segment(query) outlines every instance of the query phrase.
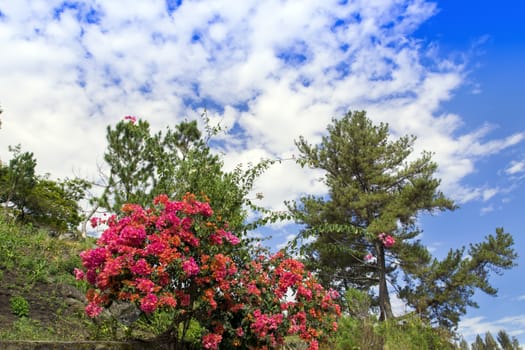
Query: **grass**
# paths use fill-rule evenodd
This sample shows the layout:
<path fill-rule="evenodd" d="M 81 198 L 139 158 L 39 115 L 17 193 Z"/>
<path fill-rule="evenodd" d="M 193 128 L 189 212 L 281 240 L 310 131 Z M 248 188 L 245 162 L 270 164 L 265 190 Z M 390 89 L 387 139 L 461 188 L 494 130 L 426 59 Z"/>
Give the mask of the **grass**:
<path fill-rule="evenodd" d="M 67 285 L 82 289 L 84 287 L 76 281 L 73 275 L 73 269 L 81 264 L 78 254 L 93 245 L 93 241 L 74 241 L 60 240 L 50 237 L 46 230 L 33 227 L 29 225 L 22 226 L 0 215 L 0 280 L 3 287 L 0 296 L 0 340 L 85 340 L 95 331 L 92 326 L 92 321 L 88 319 L 81 310 L 65 303 L 64 298 L 60 295 L 61 285 Z"/>

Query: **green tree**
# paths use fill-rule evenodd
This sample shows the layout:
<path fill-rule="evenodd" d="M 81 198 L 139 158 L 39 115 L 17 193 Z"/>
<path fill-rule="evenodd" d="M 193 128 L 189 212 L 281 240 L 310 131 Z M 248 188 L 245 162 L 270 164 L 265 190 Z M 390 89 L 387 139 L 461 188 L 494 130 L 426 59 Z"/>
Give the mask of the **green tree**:
<path fill-rule="evenodd" d="M 63 181 L 50 179 L 48 175 L 39 177 L 35 172 L 37 162 L 32 152 L 21 152 L 21 147 L 19 146 L 9 148 L 14 155 L 7 166 L 0 167 L 0 199 L 4 204 L 6 214 L 12 205 L 11 211 L 15 218 L 22 222 L 29 222 L 44 226 L 58 232 L 63 232 L 67 230 L 75 230 L 81 220 L 81 210 L 78 202 L 84 198 L 88 183 L 81 179 L 67 179 Z"/>
<path fill-rule="evenodd" d="M 144 205 L 152 200 L 151 194 L 155 172 L 155 165 L 153 159 L 154 151 L 152 143 L 157 138 L 151 137 L 149 123 L 141 119 L 137 122 L 124 120 L 116 124 L 115 128 L 107 127 L 107 137 L 108 146 L 103 158 L 110 167 L 107 186 L 100 200 L 100 205 L 114 212 L 118 212 L 124 203 L 133 203 Z"/>
<path fill-rule="evenodd" d="M 76 180 L 56 181 L 49 178 L 49 176 L 37 177 L 37 183 L 29 195 L 24 207 L 25 215 L 25 221 L 30 221 L 36 224 L 43 225 L 58 233 L 68 231 L 76 231 L 78 226 L 82 220 L 82 215 L 79 203 L 83 196 L 79 188 L 71 188 L 80 184 L 83 180 Z"/>
<path fill-rule="evenodd" d="M 478 334 L 475 339 L 475 340 L 471 345 L 471 349 L 474 350 L 486 350 L 486 348 L 483 340 L 481 336 Z"/>
<path fill-rule="evenodd" d="M 133 203 L 147 206 L 158 194 L 166 194 L 171 198 L 179 200 L 188 192 L 206 197 L 217 213 L 228 219 L 232 231 L 239 235 L 270 218 L 271 214 L 256 205 L 248 197 L 256 178 L 271 165 L 272 161 L 264 160 L 245 169 L 240 166 L 230 172 L 224 172 L 221 158 L 212 152 L 208 144 L 209 139 L 219 132 L 219 128 L 209 127 L 208 121 L 205 115 L 206 136 L 200 131 L 196 121 L 183 121 L 173 128 L 167 127 L 165 131 L 152 134 L 148 122 L 141 119 L 129 118 L 119 122 L 114 128 L 108 126 L 107 131 L 108 146 L 104 158 L 109 168 L 108 182 L 103 193 L 94 204 L 118 213 L 123 203 Z M 247 210 L 254 210 L 264 214 L 261 220 L 246 224 Z"/>
<path fill-rule="evenodd" d="M 497 340 L 500 345 L 502 350 L 517 350 L 521 349 L 519 342 L 516 337 L 510 337 L 505 330 L 500 330 L 497 335 Z"/>
<path fill-rule="evenodd" d="M 379 285 L 379 298 L 380 320 L 393 318 L 387 282 L 395 283 L 395 271 L 399 266 L 408 274 L 417 269 L 418 264 L 429 262 L 431 256 L 416 238 L 420 232 L 415 224 L 418 213 L 455 209 L 455 204 L 438 191 L 439 181 L 433 177 L 438 165 L 431 161 L 431 153 L 425 152 L 417 159 L 409 161 L 408 157 L 412 154 L 415 137 L 406 135 L 394 141 L 389 138 L 388 125 L 382 123 L 376 126 L 367 118 L 365 112 L 349 112 L 342 119 L 333 119 L 333 124 L 328 126 L 328 135 L 324 137 L 319 145 L 311 146 L 302 136 L 296 143 L 300 154 L 299 163 L 326 171 L 325 182 L 330 192 L 327 198 L 304 197 L 289 206 L 297 221 L 307 226 L 300 236 L 312 240 L 305 245 L 304 252 L 311 266 L 332 286 L 345 289 L 350 287 L 367 288 L 373 285 Z M 369 253 L 375 260 L 364 261 Z M 385 237 L 394 238 L 386 242 Z"/>
<path fill-rule="evenodd" d="M 459 344 L 459 349 L 462 350 L 470 350 L 470 347 L 467 341 L 463 338 L 462 338 Z"/>
<path fill-rule="evenodd" d="M 219 170 L 217 166 L 223 167 L 217 156 L 212 155 L 208 146 L 203 138 L 196 121 L 182 122 L 176 126 L 174 130 L 168 127 L 165 132 L 151 133 L 149 123 L 141 119 L 137 120 L 133 118 L 123 120 L 116 124 L 115 128 L 107 126 L 107 136 L 108 146 L 105 153 L 104 158 L 110 169 L 108 179 L 108 186 L 100 201 L 102 206 L 114 212 L 118 212 L 124 203 L 134 203 L 146 206 L 157 194 L 168 194 L 172 198 L 181 198 L 187 192 L 202 191 L 210 171 Z"/>
<path fill-rule="evenodd" d="M 490 332 L 486 332 L 485 335 L 485 348 L 488 350 L 498 350 L 500 349 L 497 342 L 496 341 Z"/>
<path fill-rule="evenodd" d="M 17 212 L 16 216 L 23 219 L 25 214 L 24 209 L 29 196 L 37 182 L 35 173 L 36 161 L 32 152 L 21 152 L 21 145 L 13 147 L 9 146 L 9 151 L 14 154 L 8 165 L 1 168 L 0 179 L 0 196 L 7 214 L 7 212 L 10 205 L 13 205 Z"/>
<path fill-rule="evenodd" d="M 414 275 L 418 277 L 407 280 L 407 284 L 398 294 L 410 304 L 419 315 L 439 325 L 449 329 L 457 327 L 460 317 L 466 313 L 467 306 L 474 307 L 478 306 L 472 298 L 477 288 L 490 295 L 497 295 L 497 290 L 489 283 L 490 271 L 499 274 L 514 266 L 517 255 L 513 248 L 514 241 L 512 236 L 501 228 L 497 228 L 495 235 L 488 235 L 483 242 L 471 245 L 465 255 L 465 248 L 450 250 L 447 256 L 441 261 L 434 259 L 426 265 L 422 265 Z"/>

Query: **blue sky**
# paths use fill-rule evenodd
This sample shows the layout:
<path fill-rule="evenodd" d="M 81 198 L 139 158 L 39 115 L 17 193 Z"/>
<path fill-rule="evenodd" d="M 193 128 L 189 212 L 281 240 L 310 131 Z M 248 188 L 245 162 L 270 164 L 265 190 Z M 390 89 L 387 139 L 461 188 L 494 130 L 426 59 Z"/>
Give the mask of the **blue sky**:
<path fill-rule="evenodd" d="M 199 115 L 206 107 L 212 122 L 219 122 L 231 132 L 221 136 L 217 152 L 224 153 L 226 168 L 262 158 L 288 158 L 296 152 L 293 141 L 302 135 L 314 143 L 319 141 L 332 117 L 350 110 L 366 109 L 373 122 L 389 122 L 393 137 L 411 133 L 418 137 L 414 153 L 426 150 L 434 151 L 444 192 L 461 206 L 456 212 L 421 218 L 422 238 L 436 256 L 443 256 L 450 249 L 478 241 L 501 225 L 514 235 L 518 252 L 525 246 L 521 217 L 523 209 L 525 162 L 524 73 L 525 51 L 524 5 L 519 0 L 477 1 L 372 0 L 368 1 L 232 1 L 104 1 L 0 0 L 0 103 L 4 110 L 0 135 L 0 159 L 9 160 L 8 145 L 22 144 L 23 149 L 35 152 L 39 172 L 61 177 L 77 175 L 96 180 L 105 145 L 105 125 L 115 123 L 127 114 L 147 118 L 156 130 Z M 466 337 L 503 328 L 525 344 L 525 308 L 524 259 L 520 258 L 518 267 L 492 279 L 500 291 L 498 298 L 477 296 L 481 308 L 470 310 L 460 325 Z M 261 204 L 274 209 L 283 209 L 283 202 L 307 193 L 322 196 L 327 189 L 316 180 L 323 175 L 285 162 L 270 169 L 257 183 L 255 191 L 265 194 Z M 298 231 L 295 225 L 278 225 L 265 230 L 272 233 L 271 244 L 278 247 Z"/>

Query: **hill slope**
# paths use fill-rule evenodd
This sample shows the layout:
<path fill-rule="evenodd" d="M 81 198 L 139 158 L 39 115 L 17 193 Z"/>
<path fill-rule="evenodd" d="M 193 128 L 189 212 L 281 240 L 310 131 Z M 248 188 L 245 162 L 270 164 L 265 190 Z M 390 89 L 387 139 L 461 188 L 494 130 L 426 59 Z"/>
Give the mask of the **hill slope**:
<path fill-rule="evenodd" d="M 0 290 L 0 339 L 49 340 L 82 340 L 93 336 L 93 324 L 84 314 L 84 294 L 81 286 L 74 280 L 73 269 L 80 266 L 79 252 L 90 246 L 94 242 L 78 242 L 50 237 L 45 230 L 38 230 L 28 226 L 20 226 L 0 217 L 0 282 L 2 286 Z"/>

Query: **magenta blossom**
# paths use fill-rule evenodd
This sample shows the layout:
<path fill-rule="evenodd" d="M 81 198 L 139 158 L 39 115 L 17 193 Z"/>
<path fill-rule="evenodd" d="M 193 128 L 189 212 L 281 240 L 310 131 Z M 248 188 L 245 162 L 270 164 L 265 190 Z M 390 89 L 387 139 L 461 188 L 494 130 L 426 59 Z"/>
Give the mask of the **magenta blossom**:
<path fill-rule="evenodd" d="M 149 293 L 143 298 L 142 298 L 140 307 L 142 311 L 143 311 L 148 314 L 154 312 L 157 307 L 158 299 L 156 295 L 151 293 Z"/>
<path fill-rule="evenodd" d="M 93 318 L 97 316 L 102 312 L 103 308 L 97 304 L 93 302 L 91 302 L 86 306 L 85 310 L 87 315 L 91 318 Z"/>
<path fill-rule="evenodd" d="M 192 257 L 187 260 L 184 261 L 182 266 L 184 271 L 188 277 L 190 277 L 198 274 L 200 270 L 199 267 L 195 261 L 193 257 Z"/>
<path fill-rule="evenodd" d="M 124 120 L 125 120 L 129 121 L 131 124 L 135 124 L 137 120 L 138 119 L 134 116 L 128 116 L 130 115 L 126 116 L 125 115 Z"/>
<path fill-rule="evenodd" d="M 395 240 L 392 236 L 385 233 L 380 233 L 378 236 L 379 240 L 381 240 L 383 244 L 386 248 L 390 248 L 394 245 L 396 241 Z"/>

